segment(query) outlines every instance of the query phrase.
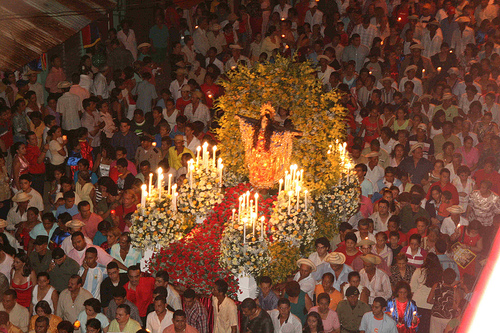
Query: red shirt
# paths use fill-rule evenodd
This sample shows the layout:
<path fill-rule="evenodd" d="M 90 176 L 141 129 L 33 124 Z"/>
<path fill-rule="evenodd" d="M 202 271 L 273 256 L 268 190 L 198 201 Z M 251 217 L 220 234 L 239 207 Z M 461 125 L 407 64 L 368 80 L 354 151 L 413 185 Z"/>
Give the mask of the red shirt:
<path fill-rule="evenodd" d="M 431 199 L 431 191 L 434 186 L 438 186 L 441 188 L 442 192 L 447 191 L 451 192 L 452 196 L 452 204 L 455 205 L 459 205 L 459 197 L 458 192 L 456 188 L 453 184 L 449 183 L 445 186 L 441 186 L 441 182 L 439 181 L 434 183 L 433 183 L 430 187 L 426 197 L 428 201 L 429 200 Z"/>
<path fill-rule="evenodd" d="M 346 259 L 345 264 L 349 266 L 351 266 L 354 259 L 359 256 L 363 254 L 362 252 L 358 250 L 358 251 L 355 255 L 351 255 L 353 256 L 347 254 L 345 244 L 343 246 L 339 246 L 334 252 L 337 252 L 342 253 L 345 255 Z"/>
<path fill-rule="evenodd" d="M 201 90 L 205 96 L 206 104 L 209 108 L 212 108 L 214 104 L 214 100 L 220 96 L 221 94 L 221 90 L 219 85 L 213 84 L 211 85 L 203 84 L 200 86 Z M 210 93 L 211 97 L 208 96 Z"/>
<path fill-rule="evenodd" d="M 410 229 L 406 235 L 407 239 L 408 239 L 414 234 L 418 234 L 417 228 L 414 228 Z M 423 236 L 422 237 L 423 239 Z"/>
<path fill-rule="evenodd" d="M 29 162 L 28 171 L 31 174 L 44 174 L 45 172 L 45 165 L 43 162 L 39 164 L 37 160 L 41 153 L 39 147 L 30 145 L 31 144 L 27 144 L 26 147 L 26 154 L 25 156 L 28 162 Z"/>
<path fill-rule="evenodd" d="M 486 180 L 490 181 L 492 184 L 491 190 L 496 193 L 498 194 L 500 189 L 499 187 L 500 181 L 500 174 L 496 171 L 490 172 L 492 173 L 488 173 L 483 169 L 479 169 L 481 170 L 476 171 L 473 177 L 478 185 L 482 182 L 480 181 Z"/>
<path fill-rule="evenodd" d="M 140 317 L 145 317 L 147 314 L 147 310 L 148 306 L 152 303 L 153 299 L 153 291 L 155 287 L 155 278 L 151 277 L 141 277 L 137 286 L 135 290 L 130 288 L 128 281 L 124 286 L 127 292 L 127 299 L 136 305 L 138 309 Z"/>
<path fill-rule="evenodd" d="M 399 229 L 398 234 L 399 232 L 400 239 L 398 243 L 398 245 L 402 245 L 405 242 L 407 242 L 407 238 L 406 234 L 405 234 L 401 231 Z M 390 231 L 389 230 L 385 231 L 385 232 L 389 240 L 390 235 Z"/>
<path fill-rule="evenodd" d="M 187 100 L 185 100 L 181 97 L 182 98 L 178 98 L 176 102 L 176 107 L 180 112 L 181 110 L 181 115 L 184 115 L 184 110 L 187 105 L 191 103 L 191 99 Z"/>

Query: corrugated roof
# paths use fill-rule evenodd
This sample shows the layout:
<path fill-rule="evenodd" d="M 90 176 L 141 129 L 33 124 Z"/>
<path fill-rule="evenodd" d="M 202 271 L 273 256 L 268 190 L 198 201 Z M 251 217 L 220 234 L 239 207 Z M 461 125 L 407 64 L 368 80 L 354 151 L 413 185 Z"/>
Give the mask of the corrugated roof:
<path fill-rule="evenodd" d="M 16 69 L 37 58 L 43 53 L 60 44 L 79 31 L 93 21 L 105 15 L 108 10 L 114 8 L 116 4 L 116 0 L 1 0 L 0 5 L 0 70 L 11 70 Z"/>

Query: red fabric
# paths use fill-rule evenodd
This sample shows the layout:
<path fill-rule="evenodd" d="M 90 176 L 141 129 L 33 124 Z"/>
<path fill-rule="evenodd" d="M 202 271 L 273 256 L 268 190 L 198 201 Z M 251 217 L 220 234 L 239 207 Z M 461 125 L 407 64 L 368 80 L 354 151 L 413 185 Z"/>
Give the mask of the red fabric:
<path fill-rule="evenodd" d="M 1 136 L 0 135 L 0 139 L 4 141 L 6 147 L 9 147 L 13 145 L 14 144 L 13 137 L 13 130 L 12 121 L 10 120 L 8 120 L 6 124 L 4 126 L 8 129 L 6 133 Z"/>
<path fill-rule="evenodd" d="M 187 100 L 187 101 L 182 98 L 178 98 L 176 102 L 176 108 L 180 111 L 181 115 L 184 115 L 184 111 L 186 106 L 191 103 L 191 100 Z"/>
<path fill-rule="evenodd" d="M 212 108 L 214 104 L 214 100 L 220 96 L 221 94 L 221 89 L 219 85 L 213 84 L 211 85 L 203 84 L 200 86 L 201 90 L 205 96 L 206 104 L 209 108 Z M 209 91 L 210 92 L 212 96 L 211 99 L 208 95 Z"/>
<path fill-rule="evenodd" d="M 427 194 L 426 199 L 429 200 L 431 199 L 431 191 L 434 186 L 439 186 L 443 192 L 447 191 L 451 192 L 452 196 L 452 204 L 455 205 L 459 205 L 459 197 L 458 192 L 456 188 L 453 184 L 449 183 L 446 186 L 442 187 L 440 181 L 437 182 L 433 183 L 429 188 L 429 190 Z"/>
<path fill-rule="evenodd" d="M 383 121 L 379 118 L 377 118 L 378 120 L 378 125 L 376 120 L 376 122 L 371 122 L 370 117 L 365 117 L 362 121 L 362 123 L 365 127 L 365 135 L 364 140 L 366 143 L 370 143 L 373 139 L 375 139 L 379 137 L 378 131 L 377 131 L 380 126 L 380 129 L 383 125 Z"/>
<path fill-rule="evenodd" d="M 492 184 L 491 190 L 496 193 L 500 193 L 500 174 L 496 171 L 490 172 L 492 173 L 488 173 L 483 169 L 479 169 L 481 170 L 476 171 L 473 177 L 475 179 L 476 183 L 476 184 L 480 184 L 482 180 L 487 180 L 491 182 Z"/>
<path fill-rule="evenodd" d="M 136 305 L 138 309 L 140 317 L 145 317 L 147 314 L 147 310 L 148 306 L 152 303 L 153 299 L 153 291 L 155 287 L 155 278 L 151 277 L 141 277 L 138 285 L 135 290 L 129 288 L 130 281 L 123 286 L 127 291 L 127 299 Z"/>
<path fill-rule="evenodd" d="M 173 26 L 178 27 L 179 27 L 181 18 L 177 12 L 176 8 L 173 6 L 169 6 L 165 11 L 165 23 L 169 29 Z"/>
<path fill-rule="evenodd" d="M 306 14 L 309 9 L 309 1 L 304 1 L 304 0 L 299 3 L 295 5 L 298 15 L 298 25 L 303 25 L 304 23 Z"/>
<path fill-rule="evenodd" d="M 26 147 L 26 154 L 25 156 L 29 163 L 28 170 L 29 173 L 34 174 L 44 174 L 45 172 L 45 165 L 43 162 L 39 164 L 37 160 L 41 153 L 39 147 L 30 145 L 31 144 L 27 144 Z"/>
<path fill-rule="evenodd" d="M 358 251 L 355 255 L 351 256 L 347 254 L 345 245 L 337 247 L 337 249 L 333 252 L 337 252 L 342 253 L 345 255 L 346 259 L 345 264 L 349 266 L 351 266 L 354 259 L 359 256 L 362 255 L 362 252 L 358 250 Z"/>
<path fill-rule="evenodd" d="M 482 237 L 479 234 L 474 237 L 469 236 L 465 231 L 465 227 L 464 226 L 460 226 L 460 235 L 459 239 L 460 243 L 469 246 L 474 246 L 475 247 L 478 242 Z M 460 274 L 460 276 L 464 277 L 464 274 L 468 274 L 474 276 L 476 276 L 476 270 L 475 270 L 477 262 L 475 258 L 465 269 L 459 266 L 458 267 Z"/>
<path fill-rule="evenodd" d="M 121 231 L 123 232 L 125 229 L 126 223 L 125 225 L 124 216 L 130 213 L 134 213 L 137 208 L 137 205 L 132 205 L 131 207 L 127 208 L 126 208 L 122 205 L 121 205 L 116 208 L 116 213 L 119 218 L 119 222 L 120 221 L 118 226 Z"/>
<path fill-rule="evenodd" d="M 89 162 L 89 170 L 92 170 L 93 164 L 93 159 L 92 152 L 93 148 L 90 145 L 87 140 L 83 141 L 79 141 L 79 142 L 81 149 L 80 153 L 81 153 L 82 158 L 87 159 Z"/>
<path fill-rule="evenodd" d="M 400 236 L 400 241 L 399 239 L 398 245 L 403 245 L 404 242 L 407 242 L 407 238 L 406 233 L 405 235 L 402 231 L 398 231 Z M 388 229 L 387 231 L 385 231 L 386 234 L 389 240 L 390 232 Z"/>

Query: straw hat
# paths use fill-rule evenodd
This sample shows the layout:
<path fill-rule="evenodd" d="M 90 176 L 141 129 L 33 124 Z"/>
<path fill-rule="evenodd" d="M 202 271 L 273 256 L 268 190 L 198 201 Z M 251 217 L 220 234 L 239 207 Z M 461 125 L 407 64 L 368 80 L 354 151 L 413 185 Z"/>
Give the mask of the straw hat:
<path fill-rule="evenodd" d="M 301 265 L 304 264 L 311 267 L 313 273 L 314 272 L 316 271 L 316 266 L 310 259 L 304 258 L 302 258 L 297 261 L 297 266 L 300 268 Z"/>
<path fill-rule="evenodd" d="M 151 44 L 146 42 L 147 43 L 142 43 L 138 45 L 138 50 L 139 50 L 144 47 L 151 47 Z"/>
<path fill-rule="evenodd" d="M 63 89 L 70 88 L 72 84 L 68 81 L 62 81 L 58 83 L 57 86 L 58 89 Z"/>
<path fill-rule="evenodd" d="M 419 99 L 419 101 L 421 101 L 425 99 L 432 99 L 433 96 L 429 94 L 423 94 Z"/>
<path fill-rule="evenodd" d="M 3 219 L 0 219 L 0 228 L 6 228 L 7 226 L 7 221 Z"/>
<path fill-rule="evenodd" d="M 409 67 L 408 65 L 404 72 L 405 76 L 406 75 L 408 71 L 413 70 L 417 71 L 415 70 L 417 70 L 417 66 L 415 65 L 410 65 Z"/>
<path fill-rule="evenodd" d="M 344 254 L 339 252 L 331 252 L 325 257 L 324 261 L 329 263 L 330 264 L 344 264 L 346 260 L 346 258 Z"/>
<path fill-rule="evenodd" d="M 391 77 L 386 77 L 382 78 L 378 81 L 381 83 L 383 83 L 385 81 L 390 81 L 391 83 L 391 85 L 394 81 L 395 80 Z"/>
<path fill-rule="evenodd" d="M 238 44 L 231 44 L 230 47 L 232 49 L 243 50 L 243 47 Z"/>
<path fill-rule="evenodd" d="M 213 24 L 210 29 L 212 31 L 219 31 L 223 28 L 218 24 Z"/>
<path fill-rule="evenodd" d="M 371 240 L 366 238 L 364 239 L 363 239 L 356 244 L 356 247 L 369 246 L 376 245 L 374 244 L 376 243 Z"/>
<path fill-rule="evenodd" d="M 83 228 L 85 225 L 86 224 L 82 221 L 76 219 L 66 222 L 65 226 L 69 228 Z"/>
<path fill-rule="evenodd" d="M 425 124 L 422 123 L 418 125 L 417 128 L 418 129 L 422 130 L 427 131 L 427 128 Z"/>
<path fill-rule="evenodd" d="M 465 209 L 462 206 L 458 205 L 453 205 L 445 209 L 451 214 L 461 214 L 465 213 Z"/>
<path fill-rule="evenodd" d="M 468 23 L 470 22 L 470 18 L 469 18 L 465 16 L 461 16 L 455 20 L 457 21 L 455 22 L 460 23 Z"/>
<path fill-rule="evenodd" d="M 413 153 L 416 149 L 421 148 L 423 149 L 424 147 L 423 143 L 417 143 L 413 145 L 412 145 L 409 152 L 409 156 L 412 156 Z"/>
<path fill-rule="evenodd" d="M 366 254 L 368 255 L 363 255 L 359 257 L 366 263 L 370 263 L 374 265 L 376 265 L 380 264 L 382 260 L 380 257 L 373 254 Z"/>
<path fill-rule="evenodd" d="M 331 60 L 328 56 L 324 55 L 321 55 L 317 57 L 317 59 L 318 61 L 322 59 L 324 59 L 328 61 L 329 63 Z"/>
<path fill-rule="evenodd" d="M 375 151 L 371 151 L 371 152 L 365 155 L 366 158 L 379 157 L 380 155 L 380 153 Z"/>
<path fill-rule="evenodd" d="M 32 197 L 32 195 L 24 192 L 17 192 L 12 199 L 13 202 L 17 202 L 17 203 L 21 202 L 25 202 L 30 200 Z"/>
<path fill-rule="evenodd" d="M 444 100 L 453 99 L 454 95 L 453 97 L 453 94 L 449 93 L 445 93 L 442 98 Z"/>
<path fill-rule="evenodd" d="M 423 50 L 424 48 L 424 46 L 420 43 L 416 43 L 410 46 L 410 48 L 411 50 L 416 49 L 418 49 Z"/>

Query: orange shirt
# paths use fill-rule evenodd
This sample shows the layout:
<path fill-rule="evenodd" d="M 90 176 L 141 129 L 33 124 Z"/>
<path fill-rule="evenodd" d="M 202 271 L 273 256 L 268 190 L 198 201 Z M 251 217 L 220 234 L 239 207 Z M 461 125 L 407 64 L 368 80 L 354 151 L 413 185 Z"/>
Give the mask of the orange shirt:
<path fill-rule="evenodd" d="M 334 289 L 333 288 L 333 292 L 329 294 L 330 298 L 330 302 L 329 307 L 331 310 L 336 311 L 337 306 L 339 302 L 343 300 L 343 296 L 342 295 L 338 290 Z M 318 295 L 325 292 L 323 287 L 322 284 L 318 284 L 315 288 L 316 301 L 317 301 Z"/>

